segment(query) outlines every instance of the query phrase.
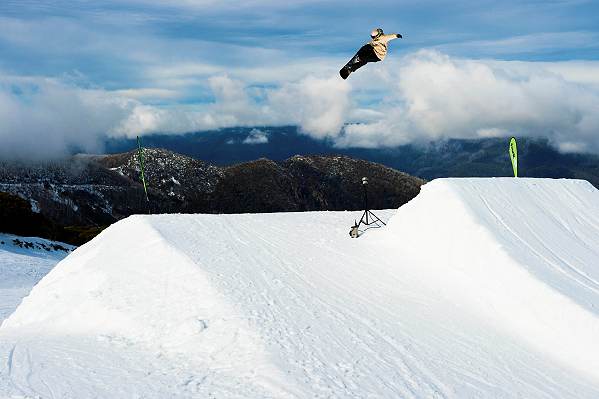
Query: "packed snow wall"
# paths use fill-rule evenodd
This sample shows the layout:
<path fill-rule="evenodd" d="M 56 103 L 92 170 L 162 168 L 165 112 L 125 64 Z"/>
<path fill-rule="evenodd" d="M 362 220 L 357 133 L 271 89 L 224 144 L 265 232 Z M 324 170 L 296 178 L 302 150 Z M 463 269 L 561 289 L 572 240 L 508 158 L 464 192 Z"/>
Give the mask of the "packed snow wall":
<path fill-rule="evenodd" d="M 387 232 L 404 252 L 418 254 L 417 264 L 433 278 L 440 278 L 454 299 L 460 296 L 483 317 L 518 336 L 541 351 L 546 351 L 584 372 L 599 376 L 599 349 L 593 342 L 599 334 L 599 190 L 583 180 L 506 178 L 437 179 L 424 186 L 419 197 L 398 210 L 389 223 Z"/>

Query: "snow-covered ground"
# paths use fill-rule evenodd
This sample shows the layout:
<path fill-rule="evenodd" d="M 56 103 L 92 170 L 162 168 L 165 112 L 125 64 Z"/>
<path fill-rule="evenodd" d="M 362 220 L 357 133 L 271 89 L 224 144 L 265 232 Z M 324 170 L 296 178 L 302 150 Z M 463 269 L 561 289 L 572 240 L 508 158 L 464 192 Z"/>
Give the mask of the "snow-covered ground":
<path fill-rule="evenodd" d="M 67 256 L 74 247 L 66 244 L 33 237 L 23 237 L 0 233 L 0 322 L 13 312 L 21 301 L 30 291 L 35 284 L 44 276 L 61 260 Z"/>
<path fill-rule="evenodd" d="M 585 181 L 499 178 L 495 179 L 439 179 L 425 185 L 418 197 L 398 210 L 376 212 L 389 226 L 366 231 L 360 239 L 350 239 L 348 232 L 357 212 L 321 212 L 276 214 L 135 216 L 117 223 L 67 257 L 46 276 L 0 328 L 0 397 L 135 398 L 191 397 L 246 398 L 462 398 L 466 397 L 599 398 L 599 192 Z"/>

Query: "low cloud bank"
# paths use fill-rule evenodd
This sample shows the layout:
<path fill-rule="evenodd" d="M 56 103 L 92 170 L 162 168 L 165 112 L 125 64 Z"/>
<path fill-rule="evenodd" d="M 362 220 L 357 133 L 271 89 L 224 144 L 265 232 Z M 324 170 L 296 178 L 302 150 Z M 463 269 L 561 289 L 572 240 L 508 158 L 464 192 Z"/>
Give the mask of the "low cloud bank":
<path fill-rule="evenodd" d="M 217 74 L 207 80 L 206 87 L 213 97 L 210 102 L 183 104 L 176 101 L 178 94 L 170 88 L 152 88 L 111 91 L 79 87 L 56 79 L 0 75 L 0 158 L 43 158 L 62 157 L 72 151 L 99 152 L 106 137 L 129 137 L 160 132 L 173 134 L 235 126 L 299 125 L 303 133 L 319 139 L 327 138 L 340 147 L 362 147 L 377 148 L 445 138 L 474 138 L 513 135 L 547 137 L 564 151 L 599 152 L 599 63 L 588 61 L 546 63 L 458 59 L 433 50 L 419 52 L 365 67 L 344 81 L 337 76 L 324 77 L 308 76 L 293 82 L 264 86 Z M 145 96 L 155 96 L 174 102 L 166 106 L 143 102 Z M 257 136 L 251 140 L 265 140 Z"/>
<path fill-rule="evenodd" d="M 383 114 L 376 119 L 357 124 L 349 124 L 336 142 L 341 146 L 365 146 L 369 147 L 392 146 L 420 140 L 434 140 L 444 138 L 476 138 L 513 135 L 522 136 L 545 136 L 565 151 L 599 151 L 599 87 L 596 82 L 596 77 L 599 72 L 599 63 L 555 63 L 509 62 L 456 59 L 437 52 L 423 51 L 407 57 L 401 61 L 396 74 L 382 78 L 389 86 L 388 96 L 377 107 Z M 587 76 L 595 78 L 585 81 L 584 75 L 580 74 L 581 69 L 587 71 Z"/>

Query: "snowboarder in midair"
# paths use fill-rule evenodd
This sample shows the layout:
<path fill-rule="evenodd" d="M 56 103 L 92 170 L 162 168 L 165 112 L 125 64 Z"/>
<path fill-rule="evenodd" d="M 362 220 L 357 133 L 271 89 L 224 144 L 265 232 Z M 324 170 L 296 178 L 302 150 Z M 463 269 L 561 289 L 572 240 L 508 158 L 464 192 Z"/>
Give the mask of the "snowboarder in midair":
<path fill-rule="evenodd" d="M 366 64 L 370 62 L 378 62 L 384 60 L 387 53 L 387 46 L 389 41 L 398 38 L 402 38 L 402 34 L 385 34 L 381 28 L 376 28 L 371 33 L 371 41 L 360 48 L 354 57 L 340 70 L 340 74 L 343 79 L 347 79 L 350 74 Z"/>

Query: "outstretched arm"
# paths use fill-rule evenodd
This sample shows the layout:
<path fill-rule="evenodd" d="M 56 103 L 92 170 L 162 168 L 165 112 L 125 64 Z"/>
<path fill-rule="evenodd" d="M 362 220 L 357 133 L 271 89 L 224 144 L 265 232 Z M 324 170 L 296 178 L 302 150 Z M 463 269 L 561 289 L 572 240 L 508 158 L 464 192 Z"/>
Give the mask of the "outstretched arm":
<path fill-rule="evenodd" d="M 393 33 L 395 34 L 389 34 L 383 35 L 378 39 L 385 42 L 399 38 L 403 38 L 401 34 L 397 34 Z"/>

